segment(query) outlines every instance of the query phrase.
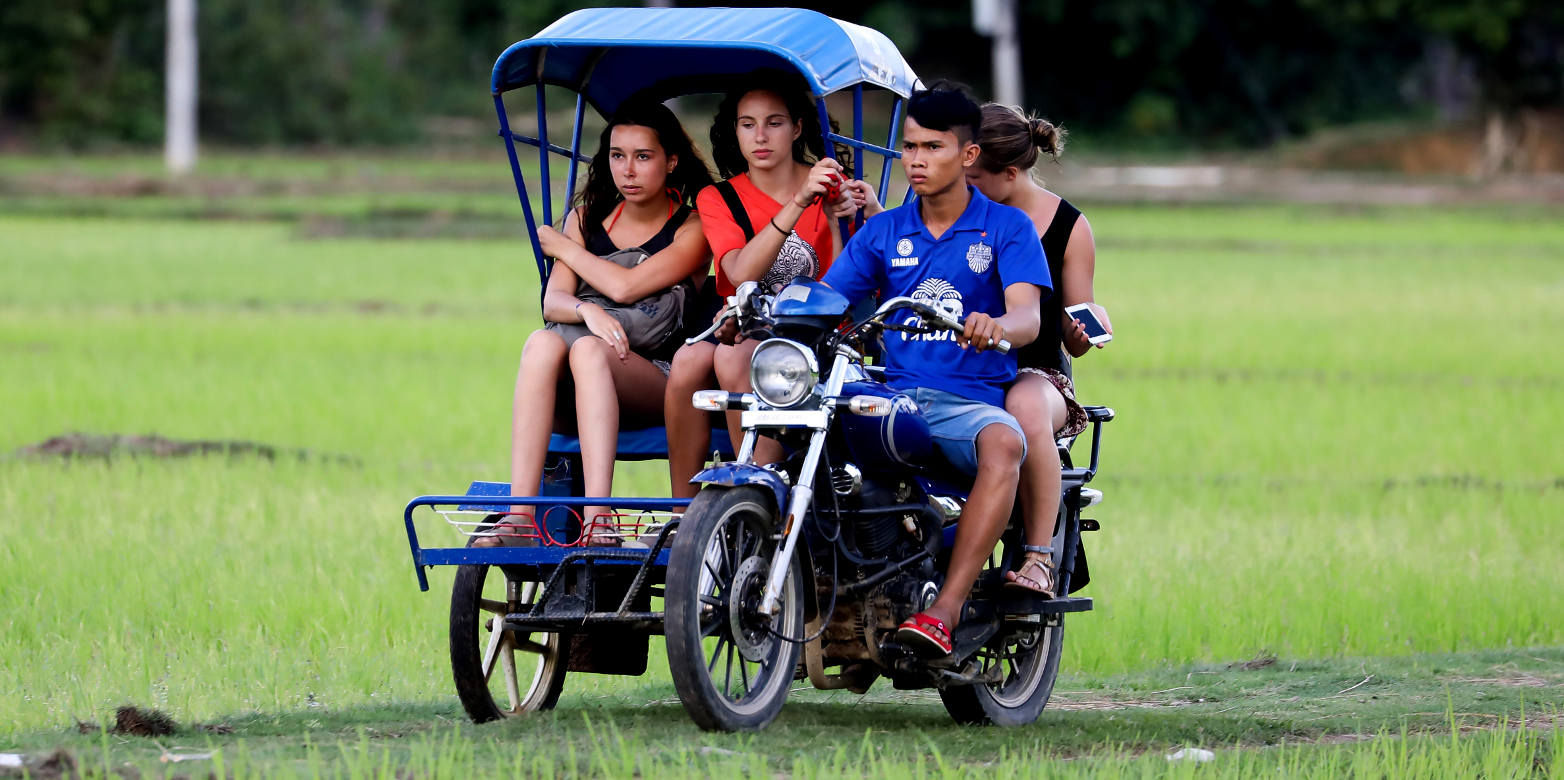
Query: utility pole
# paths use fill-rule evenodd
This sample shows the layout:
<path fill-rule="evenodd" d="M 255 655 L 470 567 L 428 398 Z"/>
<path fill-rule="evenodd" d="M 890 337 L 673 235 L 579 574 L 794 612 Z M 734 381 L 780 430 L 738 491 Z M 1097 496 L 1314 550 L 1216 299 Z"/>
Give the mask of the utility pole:
<path fill-rule="evenodd" d="M 165 164 L 170 173 L 185 174 L 194 167 L 197 151 L 197 73 L 196 0 L 167 0 L 165 120 Z"/>
<path fill-rule="evenodd" d="M 992 76 L 994 92 L 993 101 L 1007 105 L 1021 105 L 1023 101 L 1021 66 L 1016 0 L 973 0 L 973 25 L 976 32 L 993 38 L 992 53 Z"/>

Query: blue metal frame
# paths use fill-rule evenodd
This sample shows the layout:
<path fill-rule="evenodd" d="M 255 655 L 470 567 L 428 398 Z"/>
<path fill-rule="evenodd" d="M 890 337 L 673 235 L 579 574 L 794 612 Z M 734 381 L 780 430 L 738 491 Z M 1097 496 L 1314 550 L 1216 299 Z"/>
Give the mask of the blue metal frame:
<path fill-rule="evenodd" d="M 544 256 L 536 236 L 539 224 L 533 211 L 515 145 L 519 142 L 538 149 L 543 224 L 554 224 L 552 181 L 549 158 L 550 151 L 571 161 L 564 194 L 566 210 L 577 189 L 579 163 L 590 163 L 591 157 L 581 153 L 581 139 L 586 97 L 584 92 L 578 92 L 573 117 L 570 147 L 566 148 L 549 142 L 545 88 L 541 82 L 533 85 L 538 125 L 538 138 L 529 137 L 511 130 L 501 91 L 493 94 L 500 127 L 499 135 L 504 139 L 513 177 L 522 206 L 540 280 L 547 280 L 552 263 Z M 863 110 L 864 85 L 860 83 L 851 87 L 853 103 L 853 125 L 851 137 L 830 131 L 830 113 L 824 95 L 816 96 L 816 108 L 819 115 L 826 155 L 835 160 L 835 144 L 840 143 L 861 152 L 879 154 L 882 159 L 877 195 L 881 203 L 886 203 L 892 161 L 901 157 L 900 151 L 894 148 L 905 99 L 899 95 L 894 96 L 891 125 L 885 146 L 864 141 Z M 854 179 L 863 179 L 865 165 L 862 154 L 854 154 L 853 174 Z M 547 49 L 537 49 L 537 70 L 542 70 Z M 845 237 L 848 233 L 847 220 L 840 220 L 839 227 Z M 861 213 L 853 222 L 854 229 L 863 222 Z"/>
<path fill-rule="evenodd" d="M 536 73 L 543 74 L 550 50 L 559 46 L 620 45 L 616 40 L 580 38 L 539 45 L 540 36 L 509 47 L 496 64 L 491 90 L 502 138 L 522 209 L 540 280 L 547 282 L 551 267 L 536 236 L 540 225 L 521 167 L 517 143 L 538 149 L 542 224 L 555 224 L 550 152 L 568 160 L 564 211 L 577 190 L 579 163 L 590 163 L 591 157 L 580 152 L 585 108 L 589 102 L 602 113 L 603 106 L 590 100 L 586 92 L 597 66 L 596 58 L 586 64 L 584 74 L 565 85 L 577 91 L 569 149 L 550 142 L 545 91 L 545 79 L 501 84 L 502 66 L 513 53 L 520 54 L 529 45 L 537 45 L 529 60 Z M 687 41 L 658 41 L 653 37 L 640 44 L 675 49 L 683 45 L 692 51 L 734 52 L 740 50 L 764 52 L 798 68 L 814 92 L 827 157 L 835 158 L 835 143 L 883 156 L 877 195 L 885 203 L 892 160 L 902 157 L 895 145 L 906 93 L 916 86 L 916 78 L 890 46 L 896 68 L 826 84 L 803 56 L 762 40 Z M 478 564 L 524 566 L 554 566 L 583 547 L 421 548 L 413 521 L 414 510 L 422 506 L 450 505 L 503 508 L 516 505 L 561 507 L 612 506 L 632 510 L 677 510 L 689 504 L 688 499 L 539 496 L 535 497 L 466 495 L 462 496 L 422 496 L 408 503 L 403 516 L 421 590 L 429 589 L 425 566 Z M 863 85 L 887 88 L 894 97 L 891 126 L 885 147 L 863 141 Z M 503 96 L 506 91 L 529 84 L 536 90 L 537 138 L 512 131 Z M 725 464 L 700 475 L 715 484 L 759 484 L 771 489 L 781 503 L 786 491 L 774 474 L 758 467 Z M 854 117 L 851 137 L 831 131 L 827 95 L 851 87 Z M 812 23 L 843 25 L 818 14 L 784 9 L 740 10 L 730 12 L 747 19 L 793 14 Z M 866 166 L 862 154 L 854 154 L 853 177 L 861 180 Z M 681 18 L 728 12 L 718 8 L 677 12 Z M 597 10 L 575 14 L 574 19 L 590 21 Z M 854 33 L 862 44 L 863 35 L 884 36 L 861 29 Z M 666 566 L 666 550 L 654 563 Z M 841 79 L 846 71 L 836 70 L 831 78 Z M 633 554 L 623 563 L 641 563 Z M 848 233 L 845 219 L 839 225 L 846 237 Z M 805 40 L 800 51 L 813 51 Z"/>
<path fill-rule="evenodd" d="M 424 592 L 429 589 L 425 567 L 440 565 L 465 565 L 469 564 L 546 566 L 559 564 L 566 556 L 591 548 L 560 546 L 471 548 L 422 548 L 419 543 L 413 517 L 417 507 L 451 505 L 481 507 L 492 507 L 499 511 L 518 505 L 550 505 L 568 507 L 607 506 L 631 510 L 678 510 L 688 505 L 691 499 L 669 498 L 627 498 L 601 497 L 433 495 L 418 497 L 409 502 L 404 511 L 404 523 L 420 587 Z M 600 562 L 612 565 L 639 565 L 645 557 L 622 556 Z M 659 566 L 666 566 L 668 553 L 665 549 L 654 563 Z"/>

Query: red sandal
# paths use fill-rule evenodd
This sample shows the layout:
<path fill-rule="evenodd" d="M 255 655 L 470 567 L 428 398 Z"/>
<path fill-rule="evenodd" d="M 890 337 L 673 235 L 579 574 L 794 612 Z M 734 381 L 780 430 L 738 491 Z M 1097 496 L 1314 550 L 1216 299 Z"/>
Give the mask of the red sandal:
<path fill-rule="evenodd" d="M 898 627 L 896 635 L 898 640 L 916 649 L 925 657 L 945 657 L 953 653 L 949 630 L 944 622 L 923 611 L 912 616 Z"/>

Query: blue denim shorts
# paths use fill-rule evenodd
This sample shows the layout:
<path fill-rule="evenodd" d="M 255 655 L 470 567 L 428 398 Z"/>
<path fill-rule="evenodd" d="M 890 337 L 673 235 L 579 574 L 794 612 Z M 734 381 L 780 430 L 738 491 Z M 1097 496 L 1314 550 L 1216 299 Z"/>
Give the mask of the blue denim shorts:
<path fill-rule="evenodd" d="M 968 475 L 977 474 L 977 450 L 976 441 L 980 432 L 989 425 L 1000 424 L 1011 428 L 1021 440 L 1025 457 L 1025 437 L 1016 419 L 1004 409 L 975 401 L 947 392 L 931 388 L 915 388 L 907 392 L 918 405 L 930 427 L 934 442 L 948 462 Z"/>

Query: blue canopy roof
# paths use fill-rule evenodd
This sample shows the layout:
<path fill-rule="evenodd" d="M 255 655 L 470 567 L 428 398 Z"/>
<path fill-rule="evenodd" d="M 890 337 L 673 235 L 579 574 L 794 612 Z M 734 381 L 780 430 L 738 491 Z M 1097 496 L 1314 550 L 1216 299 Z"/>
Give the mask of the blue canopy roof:
<path fill-rule="evenodd" d="M 725 90 L 737 85 L 740 76 L 760 68 L 780 68 L 801 73 L 817 97 L 861 84 L 883 88 L 905 97 L 918 85 L 917 77 L 888 38 L 877 31 L 806 10 L 779 8 L 606 8 L 574 11 L 532 37 L 509 47 L 495 63 L 490 84 L 494 95 L 539 82 L 568 87 L 581 94 L 602 113 L 610 113 L 626 98 L 645 89 L 662 99 L 682 94 Z"/>

